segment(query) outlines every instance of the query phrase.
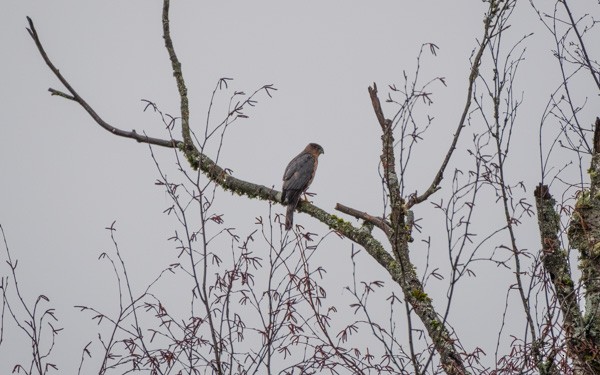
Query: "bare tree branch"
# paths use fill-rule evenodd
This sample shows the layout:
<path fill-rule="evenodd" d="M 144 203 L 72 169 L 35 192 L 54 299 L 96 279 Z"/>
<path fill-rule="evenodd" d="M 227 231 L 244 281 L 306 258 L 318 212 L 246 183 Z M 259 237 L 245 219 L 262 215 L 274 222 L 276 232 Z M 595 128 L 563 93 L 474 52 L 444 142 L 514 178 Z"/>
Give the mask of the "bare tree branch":
<path fill-rule="evenodd" d="M 35 43 L 40 53 L 46 64 L 54 74 L 70 93 L 71 95 L 66 94 L 57 90 L 50 88 L 49 91 L 54 95 L 60 96 L 76 102 L 83 107 L 86 112 L 93 118 L 96 123 L 106 130 L 115 135 L 128 138 L 134 139 L 139 142 L 172 148 L 178 147 L 181 142 L 174 140 L 167 140 L 149 137 L 145 135 L 139 134 L 134 130 L 130 131 L 126 131 L 114 127 L 102 119 L 96 112 L 75 90 L 55 66 L 50 59 L 44 49 L 36 29 L 31 18 L 27 17 L 29 25 L 28 31 Z"/>

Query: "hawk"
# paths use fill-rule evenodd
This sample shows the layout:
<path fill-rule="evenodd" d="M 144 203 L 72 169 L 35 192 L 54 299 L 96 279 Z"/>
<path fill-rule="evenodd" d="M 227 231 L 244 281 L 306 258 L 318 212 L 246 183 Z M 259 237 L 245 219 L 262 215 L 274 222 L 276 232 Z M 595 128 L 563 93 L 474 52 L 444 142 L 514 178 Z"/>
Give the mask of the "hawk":
<path fill-rule="evenodd" d="M 302 152 L 292 159 L 286 168 L 283 178 L 282 197 L 282 203 L 287 206 L 285 226 L 285 230 L 291 230 L 293 223 L 293 214 L 302 194 L 307 190 L 314 178 L 318 164 L 318 159 L 319 155 L 324 154 L 323 148 L 319 145 L 315 143 L 309 143 Z"/>

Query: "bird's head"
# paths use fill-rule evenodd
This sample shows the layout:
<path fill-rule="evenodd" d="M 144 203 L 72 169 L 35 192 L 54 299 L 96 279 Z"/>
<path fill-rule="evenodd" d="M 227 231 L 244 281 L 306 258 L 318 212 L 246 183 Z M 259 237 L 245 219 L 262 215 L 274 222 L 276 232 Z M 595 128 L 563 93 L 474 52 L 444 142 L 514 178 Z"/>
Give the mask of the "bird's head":
<path fill-rule="evenodd" d="M 308 149 L 314 153 L 315 153 L 318 155 L 324 154 L 324 150 L 319 144 L 315 143 L 311 143 L 307 146 L 307 150 Z"/>

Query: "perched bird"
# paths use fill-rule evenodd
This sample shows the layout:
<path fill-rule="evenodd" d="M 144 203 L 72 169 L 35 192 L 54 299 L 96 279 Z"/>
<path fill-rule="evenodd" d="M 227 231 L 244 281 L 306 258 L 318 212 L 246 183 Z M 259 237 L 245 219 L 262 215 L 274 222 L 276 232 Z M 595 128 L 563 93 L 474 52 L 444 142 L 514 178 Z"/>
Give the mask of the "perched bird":
<path fill-rule="evenodd" d="M 315 143 L 309 143 L 303 151 L 290 161 L 286 169 L 283 177 L 282 198 L 282 203 L 287 206 L 285 226 L 285 230 L 291 230 L 293 223 L 293 214 L 302 194 L 307 190 L 315 175 L 318 164 L 318 158 L 320 154 L 324 154 L 323 148 L 319 145 Z"/>

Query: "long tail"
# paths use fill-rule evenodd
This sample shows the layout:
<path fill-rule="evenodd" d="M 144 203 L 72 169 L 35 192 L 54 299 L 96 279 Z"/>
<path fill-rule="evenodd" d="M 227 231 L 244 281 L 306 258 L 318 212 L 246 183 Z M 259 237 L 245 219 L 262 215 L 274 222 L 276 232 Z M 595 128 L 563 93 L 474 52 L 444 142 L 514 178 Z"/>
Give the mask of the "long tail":
<path fill-rule="evenodd" d="M 293 224 L 293 216 L 296 205 L 296 203 L 294 202 L 290 202 L 287 206 L 286 215 L 285 226 L 285 230 L 288 231 L 292 228 Z"/>

